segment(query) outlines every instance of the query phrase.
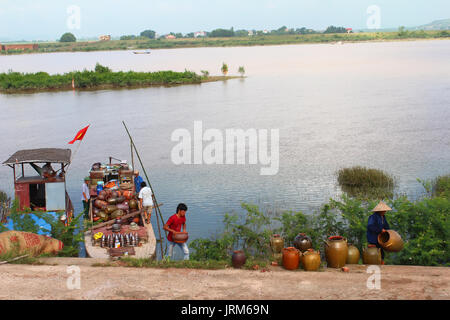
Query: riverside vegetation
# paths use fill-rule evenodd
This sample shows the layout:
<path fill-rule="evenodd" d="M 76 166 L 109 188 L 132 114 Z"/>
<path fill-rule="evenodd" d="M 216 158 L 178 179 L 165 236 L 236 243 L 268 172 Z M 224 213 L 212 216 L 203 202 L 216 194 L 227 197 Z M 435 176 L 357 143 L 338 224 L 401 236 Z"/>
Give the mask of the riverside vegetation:
<path fill-rule="evenodd" d="M 246 253 L 247 261 L 243 268 L 250 269 L 267 266 L 270 262 L 270 236 L 275 233 L 281 234 L 285 240 L 285 246 L 292 246 L 295 236 L 302 231 L 312 238 L 314 248 L 324 252 L 323 240 L 332 235 L 340 235 L 345 237 L 362 252 L 362 248 L 367 245 L 366 232 L 368 218 L 378 201 L 369 194 L 354 196 L 344 193 L 340 199 L 332 199 L 310 215 L 299 211 L 283 211 L 267 212 L 252 204 L 243 203 L 244 214 L 228 213 L 223 217 L 224 229 L 214 237 L 194 239 L 189 245 L 193 250 L 190 261 L 178 261 L 125 258 L 119 263 L 111 263 L 115 266 L 167 268 L 165 267 L 219 269 L 231 266 L 231 253 L 236 249 L 242 249 Z M 405 242 L 404 250 L 397 253 L 387 253 L 385 260 L 387 264 L 434 266 L 450 266 L 450 253 L 447 240 L 450 239 L 450 174 L 428 181 L 418 180 L 426 191 L 421 198 L 413 201 L 402 195 L 385 200 L 394 209 L 386 214 L 390 226 L 400 234 Z M 74 232 L 75 221 L 71 227 L 59 227 L 51 234 L 56 238 L 65 237 L 63 241 L 67 252 L 60 252 L 62 256 L 75 255 L 78 250 L 77 246 L 80 240 Z M 13 215 L 15 230 L 37 232 L 31 218 L 22 222 Z M 57 220 L 52 217 L 48 219 L 53 227 Z M 106 266 L 104 263 L 97 266 Z"/>
<path fill-rule="evenodd" d="M 76 89 L 100 89 L 113 88 L 136 87 L 159 86 L 166 86 L 186 84 L 198 84 L 204 82 L 232 79 L 236 77 L 232 76 L 225 77 L 221 76 L 198 75 L 194 72 L 185 70 L 184 72 L 167 71 L 147 72 L 136 72 L 132 71 L 124 72 L 114 72 L 110 69 L 97 63 L 93 71 L 87 70 L 51 75 L 45 72 L 29 73 L 21 73 L 11 71 L 7 73 L 0 73 L 0 92 L 6 93 L 27 92 L 36 92 L 50 90 L 68 90 L 72 89 L 72 79 Z"/>
<path fill-rule="evenodd" d="M 194 37 L 170 39 L 158 38 L 160 39 L 151 39 L 147 37 L 137 37 L 133 36 L 121 37 L 125 40 L 100 41 L 60 42 L 40 42 L 37 50 L 17 50 L 1 51 L 0 54 L 6 55 L 11 54 L 29 53 L 62 52 L 82 52 L 112 50 L 158 49 L 206 47 L 252 46 L 296 44 L 321 43 L 350 42 L 373 41 L 390 41 L 424 39 L 441 39 L 450 37 L 450 31 L 445 30 L 439 31 L 425 30 L 413 31 L 408 31 L 403 28 L 399 28 L 398 32 L 378 32 L 338 33 L 318 33 L 304 34 L 300 32 L 292 35 L 288 32 L 276 32 L 268 34 L 263 34 L 257 33 L 254 36 L 242 35 L 236 31 L 234 36 L 225 37 L 221 33 L 217 33 L 218 37 L 213 37 L 215 34 L 205 37 L 194 38 Z"/>

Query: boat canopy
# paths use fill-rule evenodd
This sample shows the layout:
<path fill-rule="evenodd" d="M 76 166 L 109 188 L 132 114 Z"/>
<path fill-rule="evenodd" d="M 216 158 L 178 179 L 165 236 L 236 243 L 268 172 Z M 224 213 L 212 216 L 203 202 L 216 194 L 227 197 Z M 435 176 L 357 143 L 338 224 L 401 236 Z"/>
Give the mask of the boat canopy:
<path fill-rule="evenodd" d="M 26 163 L 45 163 L 49 162 L 52 163 L 56 163 L 69 164 L 71 156 L 71 149 L 49 148 L 41 148 L 39 149 L 34 149 L 22 150 L 18 151 L 12 155 L 9 159 L 2 163 L 5 165 L 10 165 Z"/>

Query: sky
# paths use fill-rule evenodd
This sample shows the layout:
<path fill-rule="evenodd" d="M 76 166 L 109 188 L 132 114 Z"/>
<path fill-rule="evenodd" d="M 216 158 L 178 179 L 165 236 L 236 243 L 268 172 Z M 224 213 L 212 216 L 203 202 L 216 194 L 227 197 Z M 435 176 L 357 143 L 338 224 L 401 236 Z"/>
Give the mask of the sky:
<path fill-rule="evenodd" d="M 276 29 L 284 25 L 290 28 L 305 27 L 318 30 L 323 30 L 330 25 L 349 27 L 356 29 L 367 28 L 367 23 L 374 11 L 368 12 L 368 8 L 374 5 L 378 7 L 380 28 L 396 28 L 400 26 L 412 27 L 429 23 L 435 20 L 450 18 L 450 0 L 226 0 L 107 0 L 0 0 L 0 40 L 5 41 L 34 40 L 57 40 L 64 32 L 72 32 L 78 38 L 98 37 L 103 34 L 118 36 L 129 34 L 137 34 L 146 29 L 153 29 L 159 34 L 174 32 L 186 33 L 203 30 L 208 31 L 218 28 L 269 30 Z"/>

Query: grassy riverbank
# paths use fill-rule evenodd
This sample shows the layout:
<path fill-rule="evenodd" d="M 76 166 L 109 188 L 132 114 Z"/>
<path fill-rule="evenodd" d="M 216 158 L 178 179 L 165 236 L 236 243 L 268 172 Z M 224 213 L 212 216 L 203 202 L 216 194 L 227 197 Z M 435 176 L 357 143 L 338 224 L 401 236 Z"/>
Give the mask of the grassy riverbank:
<path fill-rule="evenodd" d="M 43 91 L 51 91 L 72 90 L 72 79 L 76 89 L 92 90 L 120 88 L 135 88 L 153 86 L 169 86 L 187 84 L 197 84 L 207 82 L 231 79 L 237 77 L 231 76 L 202 76 L 190 71 L 179 72 L 169 71 L 145 72 L 136 72 L 132 71 L 124 72 L 113 72 L 108 68 L 97 64 L 94 71 L 85 70 L 83 71 L 77 71 L 61 74 L 50 75 L 46 72 L 30 73 L 22 73 L 16 72 L 0 73 L 0 93 L 31 93 Z"/>
<path fill-rule="evenodd" d="M 39 48 L 36 50 L 13 50 L 6 52 L 0 54 L 38 53 L 55 52 L 79 52 L 100 51 L 123 50 L 159 49 L 182 48 L 209 47 L 254 46 L 317 43 L 355 42 L 370 41 L 391 41 L 425 39 L 450 39 L 450 31 L 403 31 L 401 32 L 385 32 L 345 33 L 325 34 L 321 33 L 300 35 L 296 34 L 251 36 L 243 37 L 201 38 L 158 39 L 141 39 L 127 40 L 68 42 L 39 42 Z"/>

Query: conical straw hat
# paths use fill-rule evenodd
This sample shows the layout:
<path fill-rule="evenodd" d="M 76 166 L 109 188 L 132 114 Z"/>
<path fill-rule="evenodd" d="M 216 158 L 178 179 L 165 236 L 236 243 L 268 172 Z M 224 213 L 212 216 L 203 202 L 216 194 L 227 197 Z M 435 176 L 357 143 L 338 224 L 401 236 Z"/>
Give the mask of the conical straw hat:
<path fill-rule="evenodd" d="M 380 201 L 377 205 L 372 211 L 374 212 L 387 211 L 391 211 L 392 209 L 382 201 Z"/>

